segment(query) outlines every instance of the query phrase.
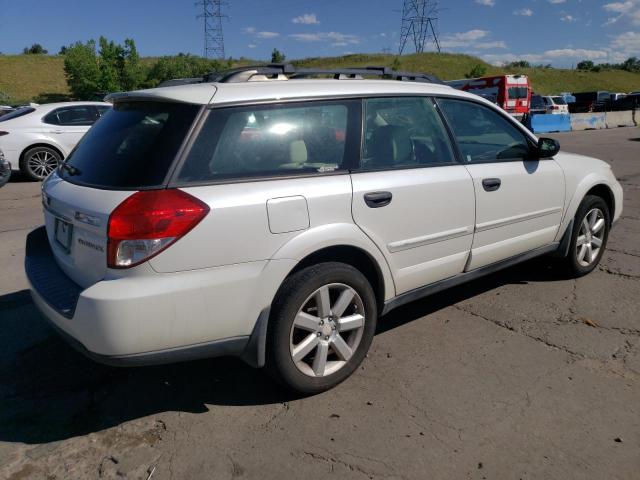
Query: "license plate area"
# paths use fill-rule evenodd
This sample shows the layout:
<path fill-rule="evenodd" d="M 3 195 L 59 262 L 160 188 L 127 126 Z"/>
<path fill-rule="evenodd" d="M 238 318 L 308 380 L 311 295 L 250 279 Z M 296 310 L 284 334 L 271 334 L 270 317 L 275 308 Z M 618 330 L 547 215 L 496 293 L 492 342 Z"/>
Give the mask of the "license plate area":
<path fill-rule="evenodd" d="M 54 229 L 54 238 L 56 242 L 66 253 L 70 253 L 70 249 L 72 237 L 73 225 L 59 218 L 55 218 Z"/>

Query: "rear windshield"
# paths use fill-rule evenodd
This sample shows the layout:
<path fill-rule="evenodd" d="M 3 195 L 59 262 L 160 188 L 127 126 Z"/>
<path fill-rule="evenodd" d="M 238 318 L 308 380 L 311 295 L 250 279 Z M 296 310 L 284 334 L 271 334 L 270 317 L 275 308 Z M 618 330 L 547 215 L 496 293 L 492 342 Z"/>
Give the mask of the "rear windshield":
<path fill-rule="evenodd" d="M 529 92 L 527 87 L 509 87 L 508 90 L 508 97 L 511 99 L 524 99 L 528 98 L 528 94 Z"/>
<path fill-rule="evenodd" d="M 35 111 L 35 109 L 31 107 L 23 107 L 0 116 L 0 122 L 6 121 L 11 119 L 20 117 L 26 115 Z"/>
<path fill-rule="evenodd" d="M 558 105 L 565 105 L 567 104 L 564 98 L 560 96 L 555 96 L 551 97 L 554 103 Z"/>
<path fill-rule="evenodd" d="M 133 102 L 119 102 L 97 122 L 93 126 L 70 155 L 66 163 L 59 170 L 59 175 L 74 183 L 106 188 L 119 188 L 132 189 L 153 187 L 162 185 L 173 161 L 183 141 L 199 110 L 199 106 L 180 103 L 135 101 Z"/>

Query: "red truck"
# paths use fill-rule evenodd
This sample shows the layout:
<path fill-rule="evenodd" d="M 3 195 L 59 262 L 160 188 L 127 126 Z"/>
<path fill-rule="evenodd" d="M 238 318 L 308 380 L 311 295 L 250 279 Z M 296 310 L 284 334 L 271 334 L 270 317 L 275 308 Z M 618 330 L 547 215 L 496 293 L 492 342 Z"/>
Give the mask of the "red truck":
<path fill-rule="evenodd" d="M 531 89 L 527 75 L 499 75 L 495 76 L 446 81 L 444 83 L 454 88 L 476 94 L 485 98 L 498 105 L 514 117 L 519 118 L 530 113 Z"/>

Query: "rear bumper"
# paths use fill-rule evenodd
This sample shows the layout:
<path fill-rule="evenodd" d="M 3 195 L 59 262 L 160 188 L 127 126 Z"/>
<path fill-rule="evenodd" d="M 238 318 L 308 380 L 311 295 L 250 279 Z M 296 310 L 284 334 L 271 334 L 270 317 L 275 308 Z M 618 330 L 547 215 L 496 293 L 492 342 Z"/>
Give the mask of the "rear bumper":
<path fill-rule="evenodd" d="M 266 331 L 257 327 L 257 320 L 263 317 L 273 297 L 268 286 L 279 287 L 279 277 L 287 266 L 278 264 L 278 268 L 265 268 L 269 262 L 253 262 L 203 270 L 108 279 L 83 289 L 68 278 L 57 265 L 46 237 L 46 233 L 42 227 L 28 234 L 25 267 L 35 304 L 52 325 L 77 349 L 94 360 L 111 365 L 145 365 L 177 362 L 199 358 L 229 355 L 241 356 L 254 365 L 262 364 L 261 357 L 249 349 L 263 349 L 264 340 L 251 337 L 259 330 L 261 335 Z"/>

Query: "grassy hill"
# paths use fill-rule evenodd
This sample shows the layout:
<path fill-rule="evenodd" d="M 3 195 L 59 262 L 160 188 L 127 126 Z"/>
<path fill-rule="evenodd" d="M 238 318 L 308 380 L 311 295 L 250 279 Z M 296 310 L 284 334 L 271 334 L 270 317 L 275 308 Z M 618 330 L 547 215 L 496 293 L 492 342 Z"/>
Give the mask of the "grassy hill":
<path fill-rule="evenodd" d="M 463 78 L 476 64 L 485 65 L 488 74 L 511 73 L 522 73 L 528 75 L 536 93 L 549 94 L 568 91 L 608 90 L 614 92 L 640 91 L 640 74 L 616 70 L 597 72 L 589 72 L 561 69 L 532 68 L 528 69 L 510 69 L 492 66 L 473 56 L 457 54 L 423 53 L 399 57 L 401 70 L 432 73 L 445 80 Z M 33 55 L 20 55 L 8 56 L 0 55 L 0 91 L 9 95 L 10 102 L 15 103 L 34 101 L 46 102 L 65 98 L 69 95 L 63 68 L 64 60 L 62 56 Z M 397 57 L 393 55 L 377 54 L 355 54 L 338 57 L 309 58 L 293 61 L 297 66 L 312 67 L 338 67 L 376 65 L 391 66 Z M 143 65 L 151 65 L 155 58 L 143 58 Z"/>

